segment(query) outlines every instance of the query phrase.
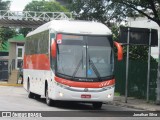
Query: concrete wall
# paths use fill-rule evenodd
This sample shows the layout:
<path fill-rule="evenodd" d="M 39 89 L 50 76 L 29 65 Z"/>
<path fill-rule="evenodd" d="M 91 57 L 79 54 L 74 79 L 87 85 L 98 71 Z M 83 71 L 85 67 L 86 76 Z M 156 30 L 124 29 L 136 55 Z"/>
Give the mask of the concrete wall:
<path fill-rule="evenodd" d="M 10 67 L 12 60 L 15 59 L 16 60 L 16 43 L 11 43 L 10 41 L 9 54 L 9 65 L 8 63 L 9 66 L 7 67 Z M 16 62 L 17 61 L 15 61 L 15 62 Z"/>

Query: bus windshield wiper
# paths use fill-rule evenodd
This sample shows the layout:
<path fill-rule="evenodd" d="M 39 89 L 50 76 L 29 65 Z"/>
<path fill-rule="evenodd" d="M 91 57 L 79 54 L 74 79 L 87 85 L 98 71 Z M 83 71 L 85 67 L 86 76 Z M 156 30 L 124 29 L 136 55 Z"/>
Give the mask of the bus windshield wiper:
<path fill-rule="evenodd" d="M 91 59 L 90 60 L 90 55 L 89 57 L 89 65 L 91 65 L 93 70 L 94 71 L 96 75 L 100 82 L 101 80 L 102 82 L 100 75 L 100 74 L 97 69 L 95 65 Z"/>
<path fill-rule="evenodd" d="M 80 67 L 81 63 L 83 68 L 83 50 L 82 53 L 82 57 L 77 66 L 74 72 L 73 71 L 72 80 L 74 78 L 77 72 Z M 82 41 L 82 46 L 84 43 L 84 41 Z"/>
<path fill-rule="evenodd" d="M 73 71 L 72 80 L 74 78 L 77 72 L 80 67 L 81 63 L 82 65 L 83 58 L 84 57 L 82 57 L 77 66 L 74 72 Z"/>
<path fill-rule="evenodd" d="M 77 72 L 80 67 L 81 63 L 83 68 L 83 50 L 82 53 L 82 57 L 77 66 L 74 72 L 73 71 L 72 80 L 74 78 Z"/>

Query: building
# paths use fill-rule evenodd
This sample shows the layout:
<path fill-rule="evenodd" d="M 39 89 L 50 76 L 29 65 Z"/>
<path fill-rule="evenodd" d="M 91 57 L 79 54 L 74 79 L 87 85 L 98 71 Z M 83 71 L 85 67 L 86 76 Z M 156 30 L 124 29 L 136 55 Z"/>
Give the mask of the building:
<path fill-rule="evenodd" d="M 21 67 L 23 59 L 24 53 L 24 49 L 25 37 L 22 35 L 18 35 L 14 37 L 9 39 L 8 42 L 5 43 L 3 47 L 1 47 L 0 52 L 0 81 L 5 81 L 3 80 L 7 81 L 6 80 L 10 83 L 17 83 L 18 73 L 18 69 Z"/>
<path fill-rule="evenodd" d="M 16 36 L 12 38 L 11 38 L 8 40 L 9 44 L 9 66 L 13 65 L 14 64 L 13 68 L 14 67 L 16 69 L 20 68 L 21 67 L 22 59 L 23 61 L 24 51 L 24 47 L 25 39 L 23 35 L 20 35 Z"/>

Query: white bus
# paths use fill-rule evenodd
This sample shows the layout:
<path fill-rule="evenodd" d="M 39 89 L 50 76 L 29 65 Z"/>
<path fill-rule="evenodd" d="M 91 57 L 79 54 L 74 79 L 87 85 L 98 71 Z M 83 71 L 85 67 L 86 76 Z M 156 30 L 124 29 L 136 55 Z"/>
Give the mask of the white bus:
<path fill-rule="evenodd" d="M 109 28 L 101 23 L 95 22 L 80 21 L 60 20 L 53 20 L 39 27 L 35 30 L 29 33 L 26 38 L 25 48 L 24 63 L 23 65 L 24 69 L 24 87 L 28 92 L 28 97 L 30 98 L 44 96 L 46 97 L 46 103 L 50 106 L 53 102 L 60 101 L 71 101 L 88 102 L 93 104 L 93 108 L 100 109 L 104 101 L 105 102 L 113 100 L 115 83 L 114 72 L 114 56 L 113 47 L 114 43 L 112 39 L 112 34 Z M 122 48 L 119 43 L 114 42 L 118 49 L 118 60 L 122 59 Z"/>

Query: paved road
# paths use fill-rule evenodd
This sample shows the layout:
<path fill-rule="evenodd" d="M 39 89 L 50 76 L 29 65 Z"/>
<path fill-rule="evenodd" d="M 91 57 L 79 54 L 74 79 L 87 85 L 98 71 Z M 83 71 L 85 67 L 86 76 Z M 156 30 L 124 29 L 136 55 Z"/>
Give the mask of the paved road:
<path fill-rule="evenodd" d="M 15 111 L 13 110 L 22 111 L 61 111 L 68 110 L 66 111 L 75 110 L 93 110 L 92 106 L 89 104 L 84 104 L 80 103 L 82 104 L 74 103 L 68 103 L 67 101 L 67 105 L 65 102 L 63 102 L 59 105 L 55 107 L 55 106 L 50 107 L 46 105 L 45 100 L 44 98 L 38 100 L 36 99 L 30 99 L 27 97 L 27 93 L 25 89 L 22 87 L 11 87 L 1 86 L 0 89 L 0 102 L 1 104 L 0 111 Z M 133 109 L 118 107 L 111 105 L 106 105 L 104 104 L 102 108 L 102 110 L 111 111 L 126 111 L 130 110 L 133 111 L 137 109 Z"/>
<path fill-rule="evenodd" d="M 50 107 L 46 105 L 44 97 L 43 99 L 35 100 L 37 99 L 30 99 L 27 97 L 27 93 L 24 89 L 23 87 L 12 87 L 0 86 L 0 111 L 71 111 L 73 112 L 78 110 L 79 111 L 89 110 L 93 110 L 92 106 L 89 104 L 68 103 L 64 102 L 59 105 L 55 107 L 55 106 Z M 121 107 L 105 104 L 104 104 L 101 110 L 102 111 L 104 110 L 109 112 L 110 114 L 110 111 L 137 111 L 137 109 L 133 109 L 129 108 Z M 96 119 L 96 117 L 82 117 L 78 119 L 85 120 Z M 100 120 L 104 120 L 105 118 L 106 117 L 101 117 L 97 119 Z M 58 117 L 54 117 L 55 120 L 58 119 L 56 120 L 63 119 L 59 117 Z M 112 116 L 110 120 L 114 120 L 119 118 L 114 118 Z M 68 117 L 64 119 L 67 119 L 71 120 L 74 118 L 72 117 L 69 119 L 69 117 Z M 123 118 L 123 120 L 127 120 L 127 118 Z M 134 120 L 134 119 L 137 120 L 137 118 L 131 118 Z M 42 120 L 46 118 L 44 118 L 41 118 Z M 146 118 L 147 120 L 150 118 Z M 154 120 L 156 120 L 156 119 L 155 117 Z M 104 113 L 107 114 L 107 112 Z M 49 118 L 47 118 L 47 119 L 51 119 Z M 61 116 L 63 117 L 63 115 Z M 143 118 L 144 120 L 144 117 Z"/>

